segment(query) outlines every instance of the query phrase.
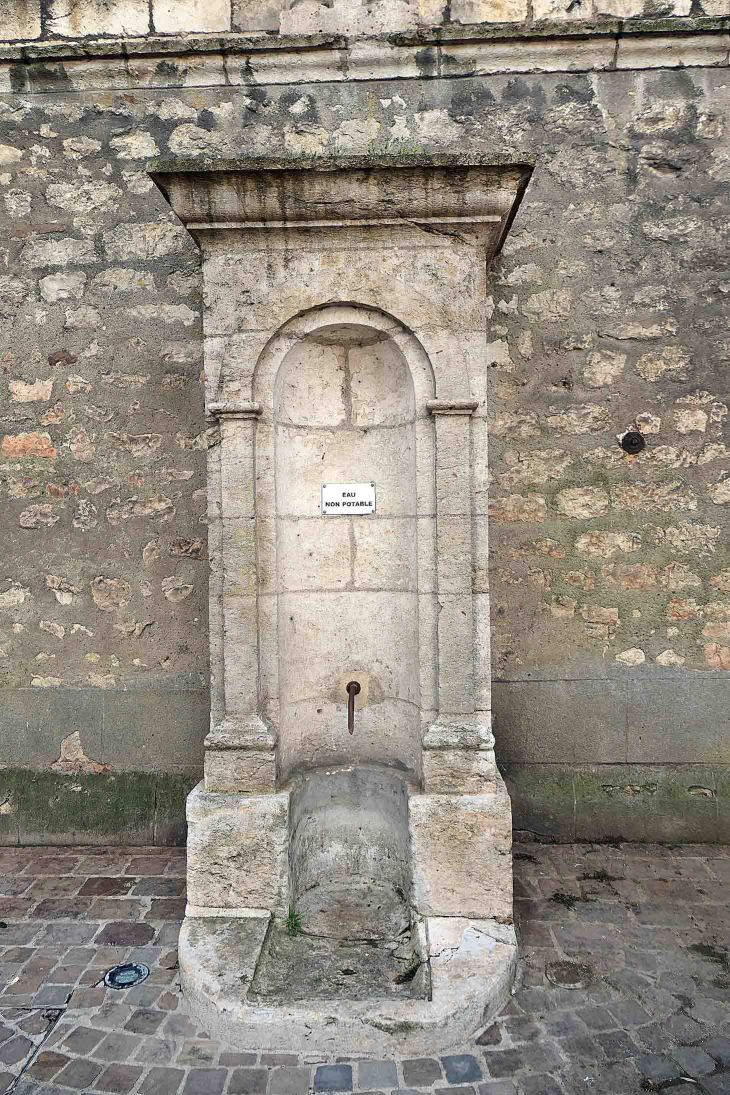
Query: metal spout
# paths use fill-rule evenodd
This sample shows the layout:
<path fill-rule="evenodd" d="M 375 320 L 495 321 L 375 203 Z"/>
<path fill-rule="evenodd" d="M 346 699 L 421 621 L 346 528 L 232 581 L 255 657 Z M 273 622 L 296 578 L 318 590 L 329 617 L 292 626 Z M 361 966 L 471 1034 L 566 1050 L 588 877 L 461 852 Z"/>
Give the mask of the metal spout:
<path fill-rule="evenodd" d="M 347 684 L 346 689 L 348 696 L 348 732 L 351 736 L 354 731 L 355 697 L 361 690 L 360 684 L 356 681 L 352 681 Z"/>

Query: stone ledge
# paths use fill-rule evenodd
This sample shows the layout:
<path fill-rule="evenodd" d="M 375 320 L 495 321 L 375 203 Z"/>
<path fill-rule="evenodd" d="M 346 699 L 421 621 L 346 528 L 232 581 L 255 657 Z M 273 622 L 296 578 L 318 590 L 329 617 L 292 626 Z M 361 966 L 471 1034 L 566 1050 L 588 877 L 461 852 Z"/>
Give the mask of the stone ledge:
<path fill-rule="evenodd" d="M 482 74 L 638 69 L 660 67 L 702 67 L 728 64 L 727 51 L 723 57 L 721 45 L 726 37 L 730 48 L 730 17 L 678 17 L 665 19 L 607 20 L 569 23 L 561 22 L 532 25 L 512 24 L 438 27 L 412 33 L 351 40 L 338 35 L 291 36 L 231 34 L 119 39 L 97 38 L 80 42 L 57 40 L 0 44 L 0 89 L 25 93 L 54 93 L 71 90 L 158 88 L 180 86 L 177 75 L 159 70 L 156 58 L 188 65 L 193 58 L 208 57 L 207 63 L 188 76 L 185 86 L 232 86 L 425 78 L 457 78 L 465 75 L 465 63 Z M 564 47 L 580 42 L 578 53 Z M 662 44 L 660 58 L 654 56 L 658 42 Z M 367 51 L 367 63 L 362 63 L 363 50 Z"/>

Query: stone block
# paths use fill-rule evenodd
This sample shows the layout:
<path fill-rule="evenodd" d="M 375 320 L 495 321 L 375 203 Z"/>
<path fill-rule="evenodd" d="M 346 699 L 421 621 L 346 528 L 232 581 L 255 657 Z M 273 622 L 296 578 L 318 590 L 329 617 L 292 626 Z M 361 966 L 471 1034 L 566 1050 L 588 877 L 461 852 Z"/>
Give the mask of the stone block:
<path fill-rule="evenodd" d="M 0 23 L 2 27 L 3 39 L 11 40 L 18 39 L 33 39 L 38 37 L 41 32 L 40 0 L 0 0 Z"/>
<path fill-rule="evenodd" d="M 283 793 L 260 796 L 210 793 L 204 792 L 202 782 L 189 794 L 187 806 L 188 832 L 187 854 L 188 858 L 188 903 L 195 908 L 238 909 L 267 909 L 277 915 L 286 915 L 288 896 L 289 793 Z"/>
<path fill-rule="evenodd" d="M 437 510 L 439 517 L 448 515 L 452 516 L 470 514 L 471 504 L 469 448 L 470 415 L 437 415 L 436 420 L 436 476 Z"/>
<path fill-rule="evenodd" d="M 225 597 L 223 608 L 225 641 L 224 660 L 224 681 L 226 710 L 229 715 L 247 715 L 256 711 L 258 687 L 258 633 L 256 596 Z"/>
<path fill-rule="evenodd" d="M 409 798 L 409 823 L 411 835 L 414 901 L 420 915 L 480 918 L 512 918 L 512 885 L 511 854 L 512 828 L 510 801 L 502 782 L 498 779 L 496 792 L 476 795 L 414 794 Z"/>
<path fill-rule="evenodd" d="M 574 775 L 576 822 L 576 840 L 605 840 L 691 842 L 717 841 L 718 823 L 718 804 L 715 787 L 715 773 L 712 768 L 686 764 L 661 766 L 626 764 L 576 768 Z"/>
<path fill-rule="evenodd" d="M 635 37 L 625 36 L 619 40 L 616 67 L 619 71 L 624 69 L 725 66 L 727 62 L 727 38 L 721 34 L 684 35 L 676 34 L 661 37 L 647 34 Z"/>
<path fill-rule="evenodd" d="M 87 757 L 101 760 L 103 735 L 103 694 L 102 690 L 57 688 L 47 689 L 30 688 L 20 689 L 3 689 L 2 713 L 0 717 L 0 731 L 3 743 L 3 763 L 10 767 L 46 768 L 58 761 L 63 740 L 78 731 L 82 748 Z"/>
<path fill-rule="evenodd" d="M 257 532 L 260 532 L 260 523 L 254 517 L 239 517 L 233 521 L 224 517 L 221 526 L 222 537 L 221 544 L 224 572 L 223 592 L 226 597 L 233 597 L 256 594 L 257 589 Z"/>
<path fill-rule="evenodd" d="M 492 690 L 497 756 L 508 763 L 587 763 L 591 761 L 608 763 L 625 761 L 627 756 L 626 707 L 626 685 L 620 681 L 561 680 L 520 682 L 494 681 Z"/>
<path fill-rule="evenodd" d="M 376 482 L 377 498 L 377 512 L 379 516 L 396 516 L 415 513 L 415 449 L 413 428 L 408 426 L 380 430 L 374 429 L 359 435 L 355 444 L 349 431 L 340 432 L 323 429 L 311 432 L 280 425 L 277 431 L 277 507 L 279 516 L 299 517 L 320 515 L 321 483 Z"/>
<path fill-rule="evenodd" d="M 232 19 L 233 29 L 239 30 L 243 32 L 277 31 L 279 27 L 281 0 L 233 0 Z"/>
<path fill-rule="evenodd" d="M 141 771 L 200 771 L 203 759 L 203 742 L 209 723 L 209 698 L 206 691 L 161 689 L 135 690 L 132 701 L 128 691 L 104 690 L 104 745 L 102 759 L 116 768 L 131 766 Z"/>
<path fill-rule="evenodd" d="M 526 20 L 528 15 L 527 0 L 454 0 L 451 6 L 451 22 L 466 24 L 486 22 L 491 23 L 513 22 Z"/>
<path fill-rule="evenodd" d="M 206 792 L 259 794 L 273 792 L 276 784 L 276 766 L 274 752 L 264 752 L 236 750 L 206 750 L 204 766 Z"/>
<path fill-rule="evenodd" d="M 149 30 L 149 8 L 147 0 L 121 0 L 112 4 L 105 0 L 50 0 L 48 16 L 54 34 L 70 37 L 83 37 L 89 35 L 119 35 L 130 36 L 147 34 Z"/>
<path fill-rule="evenodd" d="M 205 792 L 217 792 L 259 794 L 272 793 L 276 790 L 275 735 L 258 716 L 239 722 L 229 720 L 214 727 L 205 739 Z"/>
<path fill-rule="evenodd" d="M 320 518 L 294 520 L 281 518 L 277 521 L 278 539 L 277 551 L 279 590 L 284 591 L 343 590 L 352 581 L 350 540 L 352 523 L 348 518 Z"/>
<path fill-rule="evenodd" d="M 730 679 L 724 676 L 695 679 L 679 675 L 673 679 L 648 681 L 644 676 L 627 682 L 627 726 L 627 760 L 636 763 L 662 764 L 685 763 L 689 759 L 698 764 L 726 764 L 728 759 L 727 736 L 727 713 L 730 706 Z M 697 718 L 698 711 L 702 711 L 702 719 Z"/>
<path fill-rule="evenodd" d="M 472 588 L 472 526 L 471 515 L 461 516 L 438 516 L 437 521 L 438 555 L 438 587 L 440 593 L 461 594 L 470 592 Z"/>
<path fill-rule="evenodd" d="M 494 757 L 492 752 L 449 748 L 451 749 L 425 749 L 423 759 L 424 789 L 427 794 L 474 795 L 492 793 L 496 790 Z"/>
<path fill-rule="evenodd" d="M 343 425 L 348 417 L 348 411 L 345 405 L 345 388 L 347 355 L 343 346 L 323 344 L 317 342 L 301 341 L 293 346 L 280 366 L 277 378 L 278 398 L 277 417 L 281 423 L 302 426 L 321 426 L 333 428 Z"/>
<path fill-rule="evenodd" d="M 473 613 L 473 602 L 470 594 L 454 595 L 438 594 L 438 644 L 439 706 L 442 711 L 452 714 L 473 712 L 474 707 Z"/>
<path fill-rule="evenodd" d="M 375 344 L 350 347 L 348 355 L 351 383 L 352 423 L 358 427 L 390 426 L 403 423 L 413 419 L 416 411 L 413 384 L 407 364 L 399 347 L 390 338 Z"/>
<path fill-rule="evenodd" d="M 607 70 L 612 68 L 615 49 L 615 39 L 609 36 L 600 39 L 555 41 L 532 40 L 528 42 L 495 41 L 480 43 L 456 43 L 441 46 L 443 70 L 451 75 L 484 75 L 515 72 L 531 72 Z M 580 18 L 585 18 L 580 9 L 576 7 Z M 555 17 L 548 13 L 545 18 Z"/>
<path fill-rule="evenodd" d="M 388 518 L 376 517 L 369 519 L 354 519 L 350 522 L 354 539 L 353 566 L 353 582 L 356 589 L 386 590 L 415 592 L 418 586 L 416 558 L 417 544 L 415 517 Z"/>
<path fill-rule="evenodd" d="M 230 0 L 153 0 L 152 15 L 155 32 L 177 34 L 188 32 L 204 32 L 225 31 L 231 29 L 231 7 Z"/>
<path fill-rule="evenodd" d="M 517 764 L 501 761 L 499 745 L 497 741 L 496 754 L 511 799 L 514 831 L 545 838 L 571 842 L 575 839 L 575 801 L 573 781 L 575 767 L 565 764 Z"/>
<path fill-rule="evenodd" d="M 335 0 L 331 3 L 321 0 L 285 0 L 284 9 L 281 14 L 281 31 L 285 34 L 307 35 L 325 33 L 341 33 L 351 35 L 370 35 L 403 32 L 416 27 L 418 23 L 418 4 L 413 0 L 375 0 L 366 4 L 361 0 Z"/>

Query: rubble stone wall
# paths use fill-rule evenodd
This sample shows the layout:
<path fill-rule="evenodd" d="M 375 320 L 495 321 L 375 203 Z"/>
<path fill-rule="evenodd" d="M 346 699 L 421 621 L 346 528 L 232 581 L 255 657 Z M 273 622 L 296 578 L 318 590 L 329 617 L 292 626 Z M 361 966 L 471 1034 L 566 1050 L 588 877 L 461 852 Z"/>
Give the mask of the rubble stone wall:
<path fill-rule="evenodd" d="M 607 0 L 602 4 L 496 0 L 351 5 L 153 1 L 4 3 L 0 67 L 0 484 L 4 566 L 0 588 L 0 841 L 168 842 L 183 838 L 183 795 L 199 777 L 208 711 L 205 449 L 218 441 L 203 415 L 201 287 L 198 252 L 145 172 L 151 157 L 275 156 L 306 162 L 330 155 L 472 151 L 536 167 L 502 254 L 492 266 L 484 380 L 490 403 L 493 669 L 497 755 L 512 795 L 517 829 L 562 839 L 730 840 L 730 746 L 730 455 L 729 40 L 726 0 L 663 5 Z M 236 355 L 222 362 L 222 398 L 237 398 Z M 637 457 L 624 454 L 618 439 L 638 428 L 647 444 Z"/>

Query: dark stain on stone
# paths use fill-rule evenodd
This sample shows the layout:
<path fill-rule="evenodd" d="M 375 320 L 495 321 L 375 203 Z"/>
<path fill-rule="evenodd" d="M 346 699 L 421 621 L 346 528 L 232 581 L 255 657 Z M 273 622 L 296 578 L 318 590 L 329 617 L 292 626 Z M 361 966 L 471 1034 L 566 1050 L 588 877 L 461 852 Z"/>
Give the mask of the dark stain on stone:
<path fill-rule="evenodd" d="M 560 84 L 556 87 L 554 97 L 555 101 L 562 104 L 572 102 L 588 104 L 595 100 L 595 93 L 589 82 L 583 77 L 579 77 L 572 81 Z"/>
<path fill-rule="evenodd" d="M 167 60 L 161 60 L 155 67 L 155 72 L 158 76 L 166 78 L 172 86 L 181 87 L 183 84 L 183 79 L 177 65 Z"/>
<path fill-rule="evenodd" d="M 31 78 L 32 90 L 36 92 L 41 91 L 74 91 L 73 85 L 62 63 L 54 66 L 44 64 L 33 65 Z"/>
<path fill-rule="evenodd" d="M 548 899 L 554 903 L 559 904 L 568 909 L 572 909 L 578 903 L 590 903 L 591 899 L 585 896 L 581 896 L 567 893 L 562 891 L 557 891 Z"/>
<path fill-rule="evenodd" d="M 218 124 L 215 115 L 209 109 L 203 109 L 199 115 L 198 125 L 202 128 L 209 132 L 211 132 L 216 129 Z"/>
<path fill-rule="evenodd" d="M 27 89 L 27 70 L 25 66 L 20 64 L 10 66 L 9 70 L 10 88 L 13 93 L 24 93 Z"/>
<path fill-rule="evenodd" d="M 525 100 L 533 100 L 536 104 L 545 105 L 545 94 L 541 85 L 537 84 L 531 85 L 521 78 L 517 77 L 508 81 L 503 91 L 502 96 L 503 101 L 509 103 L 519 103 Z"/>
<path fill-rule="evenodd" d="M 422 78 L 434 78 L 437 74 L 437 56 L 435 50 L 430 47 L 427 47 L 420 50 L 416 53 L 416 63 L 418 67 L 419 73 Z"/>

